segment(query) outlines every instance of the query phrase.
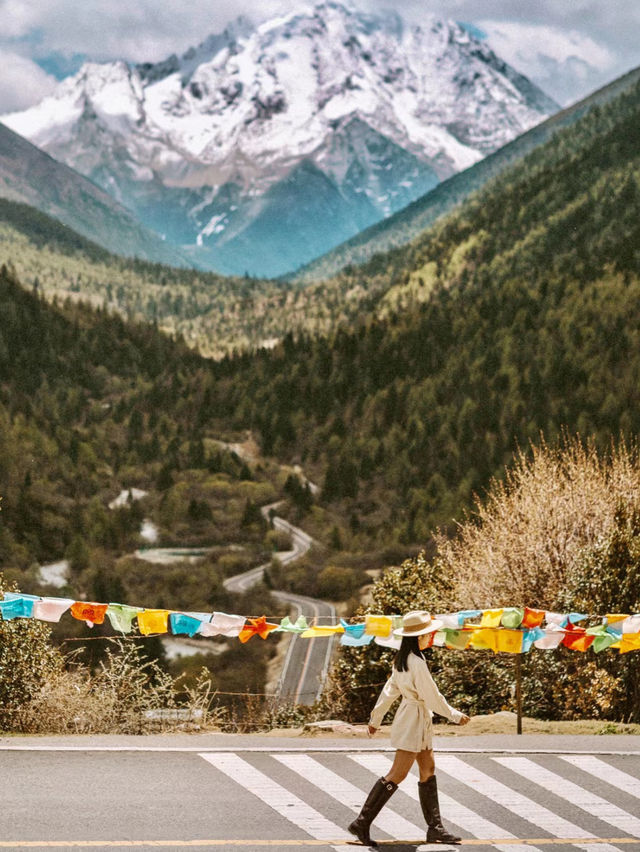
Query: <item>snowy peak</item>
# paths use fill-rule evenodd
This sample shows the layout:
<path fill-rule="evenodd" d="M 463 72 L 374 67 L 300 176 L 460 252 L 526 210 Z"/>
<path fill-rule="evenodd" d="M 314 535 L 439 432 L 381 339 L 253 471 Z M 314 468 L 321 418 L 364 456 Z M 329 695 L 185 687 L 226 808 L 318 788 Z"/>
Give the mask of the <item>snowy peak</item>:
<path fill-rule="evenodd" d="M 254 30 L 254 25 L 246 16 L 240 16 L 219 34 L 212 34 L 196 47 L 191 47 L 180 57 L 174 54 L 159 63 L 141 63 L 135 66 L 144 84 L 146 85 L 159 81 L 172 74 L 179 73 L 184 87 L 188 84 L 193 73 L 202 63 L 211 61 L 222 49 L 234 49 L 240 39 L 245 38 Z"/>
<path fill-rule="evenodd" d="M 10 127 L 95 180 L 170 239 L 211 247 L 224 270 L 266 272 L 259 265 L 272 250 L 275 258 L 293 255 L 278 250 L 278 240 L 291 238 L 264 224 L 270 247 L 261 246 L 259 221 L 268 221 L 275 197 L 281 210 L 289 186 L 304 217 L 319 215 L 303 189 L 306 176 L 311 194 L 321 185 L 326 210 L 332 210 L 336 229 L 323 225 L 322 249 L 406 205 L 438 181 L 474 163 L 546 117 L 557 105 L 459 24 L 427 15 L 420 26 L 408 26 L 396 12 L 377 16 L 337 2 L 322 2 L 309 9 L 274 18 L 255 26 L 243 17 L 182 55 L 152 64 L 88 63 L 38 106 L 3 118 Z M 312 237 L 314 220 L 308 220 L 304 247 L 299 242 L 294 262 L 305 262 L 318 248 Z M 234 266 L 233 244 L 243 235 L 241 268 Z M 255 245 L 256 265 L 245 259 Z M 267 265 L 270 275 L 287 270 Z"/>

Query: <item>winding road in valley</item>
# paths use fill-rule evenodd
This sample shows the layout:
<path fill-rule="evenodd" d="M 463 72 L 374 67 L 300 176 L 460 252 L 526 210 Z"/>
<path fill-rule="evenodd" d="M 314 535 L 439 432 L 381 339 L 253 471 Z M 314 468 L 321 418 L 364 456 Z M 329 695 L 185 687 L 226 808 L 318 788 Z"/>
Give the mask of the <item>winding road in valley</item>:
<path fill-rule="evenodd" d="M 304 639 L 295 634 L 289 634 L 288 645 L 275 696 L 283 701 L 310 706 L 320 697 L 327 675 L 336 636 Z M 292 543 L 292 550 L 276 554 L 280 563 L 285 566 L 304 556 L 315 543 L 312 537 L 301 529 L 275 514 L 283 500 L 261 507 L 261 514 L 275 529 L 288 535 Z M 336 609 L 331 603 L 281 590 L 270 592 L 274 597 L 290 606 L 294 612 L 294 619 L 303 614 L 311 624 L 316 618 L 321 625 L 335 621 Z M 170 548 L 147 546 L 136 551 L 134 556 L 158 564 L 171 564 L 178 561 L 197 561 L 207 554 L 208 548 Z M 229 591 L 241 594 L 261 581 L 270 563 L 266 563 L 224 580 L 224 586 Z M 69 567 L 67 560 L 41 567 L 42 581 L 61 587 L 66 584 Z M 109 504 L 112 509 L 147 495 L 139 489 L 125 490 Z M 152 521 L 145 519 L 141 535 L 152 546 L 157 543 L 158 531 Z M 242 445 L 218 443 L 248 459 L 254 460 L 242 450 Z M 171 657 L 171 649 L 178 643 L 171 638 L 166 651 Z M 313 493 L 317 493 L 318 487 L 303 477 Z M 180 647 L 183 653 L 186 639 Z M 302 476 L 302 471 L 294 471 Z"/>
<path fill-rule="evenodd" d="M 302 640 L 297 634 L 291 634 L 276 693 L 281 700 L 311 706 L 320 696 L 327 674 L 333 648 L 335 637 L 322 637 Z M 280 553 L 277 557 L 283 567 L 303 556 L 314 545 L 314 540 L 305 532 L 284 519 L 273 514 L 281 502 L 279 502 L 262 507 L 261 511 L 265 519 L 270 519 L 274 528 L 289 535 L 293 546 L 292 550 Z M 295 618 L 302 614 L 310 621 L 316 618 L 325 623 L 327 617 L 335 620 L 336 612 L 334 605 L 324 601 L 294 594 L 287 591 L 272 591 L 272 595 L 279 600 L 290 605 L 295 611 Z M 227 579 L 224 584 L 226 589 L 235 593 L 242 593 L 261 581 L 269 562 Z"/>

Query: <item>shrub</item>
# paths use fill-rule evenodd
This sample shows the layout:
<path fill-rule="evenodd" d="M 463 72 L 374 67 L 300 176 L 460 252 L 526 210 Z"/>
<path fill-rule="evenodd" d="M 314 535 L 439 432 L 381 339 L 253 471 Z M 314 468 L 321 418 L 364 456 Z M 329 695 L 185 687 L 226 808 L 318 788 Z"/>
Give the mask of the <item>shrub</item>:
<path fill-rule="evenodd" d="M 264 547 L 271 551 L 283 552 L 292 550 L 293 546 L 291 536 L 282 530 L 272 529 L 267 532 L 264 538 Z"/>
<path fill-rule="evenodd" d="M 8 621 L 0 621 L 0 729 L 9 730 L 13 728 L 22 709 L 33 697 L 42 683 L 51 677 L 55 677 L 63 668 L 63 658 L 59 651 L 50 645 L 51 632 L 47 624 L 29 619 L 15 619 Z M 3 578 L 0 574 L 0 593 L 4 594 Z"/>
<path fill-rule="evenodd" d="M 333 565 L 329 565 L 320 572 L 318 576 L 318 584 L 317 588 L 319 597 L 326 599 L 337 601 L 344 601 L 351 597 L 363 582 L 363 578 L 360 572 L 347 568 Z"/>
<path fill-rule="evenodd" d="M 55 670 L 43 681 L 19 714 L 20 729 L 32 733 L 108 733 L 141 734 L 157 728 L 193 727 L 194 722 L 200 727 L 213 724 L 222 715 L 215 705 L 208 672 L 203 673 L 192 688 L 185 690 L 180 688 L 179 682 L 161 669 L 155 661 L 145 661 L 137 645 L 113 639 L 115 650 L 107 650 L 106 658 L 94 675 L 84 665 Z"/>
<path fill-rule="evenodd" d="M 571 575 L 565 592 L 560 597 L 560 607 L 578 611 L 604 614 L 617 612 L 630 614 L 640 612 L 640 512 L 635 506 L 630 507 L 621 501 L 615 515 L 613 529 L 589 550 Z M 582 654 L 569 674 L 556 682 L 557 697 L 569 708 L 590 707 L 595 715 L 602 719 L 640 722 L 640 655 L 636 653 L 619 654 L 614 650 L 603 652 L 580 665 Z"/>

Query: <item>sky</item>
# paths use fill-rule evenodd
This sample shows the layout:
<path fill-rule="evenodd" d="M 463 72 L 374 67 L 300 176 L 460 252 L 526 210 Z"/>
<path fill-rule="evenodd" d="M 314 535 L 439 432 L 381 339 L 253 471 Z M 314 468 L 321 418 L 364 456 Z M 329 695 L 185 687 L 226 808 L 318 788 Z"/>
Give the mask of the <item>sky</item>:
<path fill-rule="evenodd" d="M 134 62 L 157 61 L 201 42 L 207 35 L 219 32 L 241 13 L 258 23 L 271 16 L 306 10 L 311 4 L 291 0 L 188 0 L 98 0 L 0 0 L 0 113 L 27 108 L 50 92 L 61 78 L 76 71 L 84 59 L 99 61 L 122 59 Z M 356 8 L 380 13 L 390 6 L 411 22 L 417 22 L 429 12 L 470 25 L 499 55 L 565 106 L 640 64 L 640 2 L 634 0 L 447 0 L 353 0 L 349 0 Z"/>

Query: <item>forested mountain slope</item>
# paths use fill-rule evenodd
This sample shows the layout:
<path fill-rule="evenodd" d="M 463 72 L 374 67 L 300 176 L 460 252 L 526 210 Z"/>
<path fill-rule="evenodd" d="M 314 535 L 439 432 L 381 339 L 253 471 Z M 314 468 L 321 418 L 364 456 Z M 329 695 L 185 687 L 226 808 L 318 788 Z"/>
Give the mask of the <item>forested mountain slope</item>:
<path fill-rule="evenodd" d="M 299 273 L 287 278 L 301 284 L 332 276 L 348 265 L 362 264 L 376 254 L 408 243 L 440 216 L 446 214 L 497 175 L 549 140 L 556 132 L 571 126 L 595 106 L 604 106 L 624 92 L 633 89 L 640 78 L 640 69 L 636 69 L 574 105 L 559 112 L 469 168 L 451 177 L 397 213 L 367 229 L 301 269 Z"/>
<path fill-rule="evenodd" d="M 221 449 L 212 425 L 215 414 L 203 386 L 210 364 L 183 343 L 174 342 L 150 324 L 134 324 L 79 304 L 50 305 L 37 295 L 25 290 L 4 266 L 0 269 L 0 492 L 0 564 L 5 575 L 32 587 L 37 582 L 34 563 L 56 560 L 80 549 L 74 591 L 89 593 L 96 570 L 138 546 L 141 517 L 137 511 L 109 511 L 106 506 L 123 488 L 138 487 L 151 493 L 143 511 L 152 512 L 163 534 L 175 541 L 203 540 L 209 545 L 237 541 L 246 499 L 262 502 L 275 498 L 268 471 L 255 479 L 244 462 Z"/>
<path fill-rule="evenodd" d="M 211 357 L 219 357 L 235 350 L 248 351 L 273 345 L 288 333 L 326 333 L 340 323 L 351 323 L 356 319 L 371 296 L 366 280 L 355 285 L 350 281 L 321 282 L 302 289 L 271 280 L 227 276 L 125 258 L 111 253 L 53 219 L 27 205 L 0 199 L 0 262 L 9 264 L 24 287 L 35 289 L 49 298 L 81 300 L 117 313 L 128 319 L 156 323 L 160 329 L 172 335 L 180 335 L 192 347 Z M 378 288 L 384 288 L 386 281 L 377 281 Z"/>
<path fill-rule="evenodd" d="M 266 451 L 301 459 L 324 476 L 324 498 L 339 506 L 355 541 L 384 540 L 425 541 L 433 524 L 446 522 L 468 505 L 471 492 L 483 489 L 492 475 L 499 475 L 517 447 L 539 439 L 540 429 L 551 440 L 563 429 L 593 436 L 604 447 L 617 432 L 636 436 L 640 427 L 640 84 L 609 104 L 592 108 L 583 118 L 501 176 L 408 247 L 380 256 L 342 280 L 344 287 L 365 279 L 396 284 L 377 305 L 377 318 L 366 318 L 353 330 L 342 329 L 328 339 L 288 339 L 274 351 L 224 361 L 213 368 L 209 388 L 213 407 L 237 424 L 260 430 Z"/>
<path fill-rule="evenodd" d="M 4 585 L 16 581 L 23 592 L 199 611 L 216 609 L 233 612 L 280 611 L 263 587 L 238 596 L 225 590 L 224 578 L 267 561 L 266 527 L 257 507 L 281 497 L 278 469 L 265 463 L 250 466 L 218 441 L 221 436 L 213 427 L 214 411 L 203 385 L 210 364 L 182 343 L 176 343 L 149 324 L 135 324 L 72 302 L 52 305 L 25 289 L 3 265 L 0 269 L 0 565 Z M 214 651 L 204 644 L 199 657 L 175 661 L 175 676 L 191 664 L 195 674 L 208 665 L 218 690 L 264 692 L 269 649 L 265 643 L 247 649 L 237 641 L 228 647 L 222 642 Z M 137 549 L 149 543 L 140 536 L 144 518 L 149 518 L 158 535 L 158 545 L 200 547 L 207 554 L 196 563 L 153 564 L 140 558 Z M 96 665 L 109 644 L 89 640 L 86 625 L 66 617 L 53 627 L 55 641 L 72 638 L 74 652 Z M 37 566 L 65 558 L 68 563 L 67 584 L 63 589 L 46 586 Z M 160 640 L 148 636 L 141 647 L 145 656 L 165 658 Z M 146 490 L 147 496 L 114 507 L 114 498 L 132 488 Z M 101 638 L 111 629 L 97 624 L 90 639 Z"/>
<path fill-rule="evenodd" d="M 187 258 L 174 247 L 169 246 L 156 234 L 143 227 L 133 214 L 87 178 L 53 158 L 4 125 L 0 123 L 0 198 L 25 203 L 53 217 L 93 241 L 110 250 L 126 256 L 146 258 L 158 262 L 187 265 Z"/>
<path fill-rule="evenodd" d="M 225 277 L 218 274 L 129 259 L 111 253 L 53 219 L 27 205 L 0 199 L 0 261 L 11 265 L 23 286 L 37 290 L 49 298 L 83 300 L 134 320 L 155 323 L 166 333 L 183 336 L 189 345 L 207 355 L 218 356 L 236 349 L 251 349 L 266 345 L 284 335 L 291 326 L 286 311 L 279 309 L 288 298 L 295 299 L 297 294 L 287 295 L 285 285 L 258 279 Z"/>

